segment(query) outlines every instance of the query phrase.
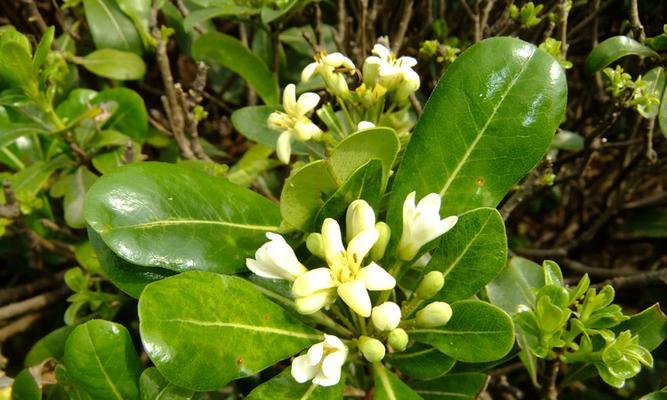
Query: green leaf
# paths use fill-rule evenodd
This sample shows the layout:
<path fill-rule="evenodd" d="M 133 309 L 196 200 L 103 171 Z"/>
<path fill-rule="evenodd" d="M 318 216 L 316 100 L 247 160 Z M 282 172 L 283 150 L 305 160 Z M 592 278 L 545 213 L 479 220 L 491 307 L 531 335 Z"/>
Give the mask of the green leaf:
<path fill-rule="evenodd" d="M 86 224 L 84 217 L 84 197 L 87 191 L 97 179 L 97 176 L 91 172 L 84 166 L 80 166 L 74 173 L 69 181 L 69 185 L 64 197 L 64 215 L 67 225 L 73 228 L 84 228 Z"/>
<path fill-rule="evenodd" d="M 236 110 L 232 113 L 231 120 L 234 127 L 237 131 L 250 140 L 269 147 L 275 150 L 280 132 L 269 128 L 267 124 L 267 120 L 270 114 L 279 108 L 276 106 L 248 106 Z M 322 146 L 316 143 L 308 143 L 307 145 L 295 140 L 292 144 L 292 154 L 308 154 L 314 151 L 305 146 L 311 146 L 317 152 L 323 153 Z"/>
<path fill-rule="evenodd" d="M 417 344 L 406 352 L 390 354 L 386 360 L 393 366 L 412 378 L 420 380 L 428 380 L 440 377 L 448 372 L 455 365 L 455 360 L 432 347 Z"/>
<path fill-rule="evenodd" d="M 512 257 L 504 270 L 491 282 L 487 286 L 486 290 L 491 302 L 502 309 L 510 315 L 517 313 L 520 306 L 525 306 L 533 310 L 536 298 L 534 289 L 544 286 L 544 276 L 542 268 L 537 264 L 529 260 L 518 257 Z"/>
<path fill-rule="evenodd" d="M 75 328 L 70 335 L 65 345 L 64 364 L 69 375 L 78 387 L 97 400 L 130 400 L 139 398 L 139 378 L 141 371 L 141 363 L 133 345 L 132 340 L 126 328 L 121 325 L 112 322 L 101 320 L 91 320 Z"/>
<path fill-rule="evenodd" d="M 318 230 L 322 225 L 326 218 L 331 218 L 338 219 L 344 216 L 349 205 L 353 201 L 357 199 L 364 199 L 374 208 L 378 208 L 381 199 L 382 191 L 381 187 L 382 183 L 382 166 L 380 160 L 373 159 L 360 167 L 329 197 L 317 213 L 314 220 L 313 229 Z"/>
<path fill-rule="evenodd" d="M 31 134 L 36 133 L 46 133 L 46 131 L 36 125 L 24 123 L 0 123 L 0 149 L 8 145 L 9 145 L 15 141 L 20 137 Z"/>
<path fill-rule="evenodd" d="M 361 131 L 353 134 L 342 140 L 334 150 L 329 160 L 334 174 L 340 177 L 349 177 L 361 165 L 365 164 L 369 159 L 379 159 L 382 163 L 382 191 L 386 186 L 393 164 L 396 159 L 400 147 L 400 143 L 395 131 L 389 128 L 380 127 Z"/>
<path fill-rule="evenodd" d="M 113 49 L 130 52 L 137 54 L 142 54 L 142 46 L 141 39 L 131 19 L 123 13 L 115 0 L 83 0 L 86 17 L 95 45 L 96 49 Z"/>
<path fill-rule="evenodd" d="M 504 268 L 507 258 L 507 242 L 503 220 L 497 210 L 490 208 L 480 208 L 462 214 L 454 228 L 441 237 L 437 250 L 433 251 L 433 256 L 427 267 L 427 271 L 437 270 L 443 273 L 445 277 L 445 284 L 436 297 L 438 300 L 450 302 L 468 298 L 474 295 L 496 276 Z"/>
<path fill-rule="evenodd" d="M 346 383 L 343 375 L 338 384 L 327 387 L 317 385 L 309 382 L 301 384 L 295 381 L 291 374 L 291 368 L 286 368 L 283 372 L 255 388 L 245 399 L 248 400 L 272 400 L 276 399 L 287 400 L 338 400 L 343 398 L 343 390 Z"/>
<path fill-rule="evenodd" d="M 141 400 L 189 400 L 194 398 L 195 394 L 193 391 L 181 388 L 167 381 L 156 368 L 152 367 L 146 369 L 141 375 L 139 380 L 140 386 Z"/>
<path fill-rule="evenodd" d="M 665 90 L 662 97 L 658 114 L 658 121 L 660 129 L 663 135 L 667 138 L 667 90 Z"/>
<path fill-rule="evenodd" d="M 487 381 L 487 375 L 479 373 L 459 373 L 455 374 L 449 374 L 438 379 L 425 382 L 417 382 L 412 386 L 418 394 L 422 395 L 425 400 L 475 400 L 484 388 Z"/>
<path fill-rule="evenodd" d="M 644 347 L 649 351 L 653 351 L 661 345 L 667 337 L 667 318 L 660 308 L 658 303 L 632 316 L 627 320 L 622 322 L 617 326 L 612 329 L 616 332 L 619 333 L 629 329 L 633 335 L 639 335 L 639 344 Z"/>
<path fill-rule="evenodd" d="M 285 2 L 276 2 L 266 3 L 261 10 L 261 19 L 264 24 L 268 24 L 278 19 L 283 17 L 287 14 L 291 12 L 296 10 L 301 9 L 313 1 L 314 0 L 289 0 Z"/>
<path fill-rule="evenodd" d="M 35 51 L 33 59 L 33 67 L 35 71 L 38 71 L 46 59 L 51 50 L 51 46 L 54 39 L 55 27 L 51 26 L 44 33 Z"/>
<path fill-rule="evenodd" d="M 191 31 L 196 25 L 214 18 L 224 18 L 229 19 L 229 17 L 241 17 L 241 18 L 259 14 L 259 9 L 250 6 L 242 5 L 238 5 L 230 2 L 229 4 L 225 4 L 224 6 L 210 7 L 205 8 L 191 12 L 184 20 L 183 26 L 186 31 Z"/>
<path fill-rule="evenodd" d="M 192 44 L 192 55 L 197 60 L 207 60 L 224 67 L 238 74 L 251 85 L 266 104 L 275 104 L 279 103 L 277 82 L 274 75 L 260 58 L 255 55 L 239 41 L 235 38 L 218 32 L 211 32 L 201 36 Z"/>
<path fill-rule="evenodd" d="M 86 220 L 112 250 L 127 261 L 143 266 L 164 268 L 176 271 L 195 269 L 227 273 L 232 273 L 245 270 L 245 258 L 252 255 L 266 240 L 265 233 L 279 230 L 280 218 L 277 205 L 253 192 L 202 172 L 181 166 L 152 162 L 128 165 L 101 177 L 89 191 L 85 200 L 85 212 Z"/>
<path fill-rule="evenodd" d="M 155 281 L 174 275 L 173 271 L 165 269 L 153 267 L 143 267 L 132 264 L 124 260 L 114 253 L 104 242 L 98 233 L 88 226 L 88 235 L 91 243 L 99 260 L 101 271 L 115 286 L 132 297 L 138 299 L 145 286 Z"/>
<path fill-rule="evenodd" d="M 499 308 L 485 302 L 474 300 L 465 300 L 451 304 L 452 312 L 452 317 L 446 325 L 436 328 L 423 328 L 417 327 L 408 331 L 409 336 L 417 341 L 431 345 L 443 353 L 459 361 L 472 362 L 484 362 L 500 359 L 510 351 L 514 343 L 514 329 L 511 318 Z"/>
<path fill-rule="evenodd" d="M 146 70 L 146 66 L 142 58 L 135 53 L 111 49 L 99 49 L 83 57 L 78 57 L 73 60 L 77 63 L 81 65 L 92 73 L 105 78 L 120 80 L 138 80 L 144 77 Z M 88 1 L 103 1 L 101 0 L 85 0 Z"/>
<path fill-rule="evenodd" d="M 149 356 L 161 373 L 171 382 L 185 388 L 204 391 L 221 389 L 232 380 L 252 375 L 296 353 L 322 339 L 321 334 L 298 321 L 296 317 L 262 295 L 253 284 L 237 277 L 198 271 L 191 271 L 147 285 L 141 296 L 138 305 L 142 341 Z"/>
<path fill-rule="evenodd" d="M 11 388 L 12 400 L 38 400 L 42 399 L 42 392 L 35 378 L 29 369 L 24 369 L 16 376 Z"/>
<path fill-rule="evenodd" d="M 65 158 L 57 158 L 47 162 L 39 161 L 24 169 L 15 174 L 12 179 L 12 190 L 18 195 L 25 193 L 35 195 L 45 186 L 50 177 L 56 170 L 61 168 L 66 165 L 67 161 Z"/>
<path fill-rule="evenodd" d="M 151 10 L 151 0 L 116 0 L 119 7 L 124 14 L 129 17 L 133 24 L 142 41 L 143 46 L 146 48 L 150 47 L 154 40 L 150 35 L 149 30 L 149 26 Z"/>
<path fill-rule="evenodd" d="M 566 102 L 567 87 L 564 73 L 557 60 L 531 44 L 510 37 L 497 37 L 482 41 L 464 52 L 449 68 L 433 92 L 415 129 L 395 178 L 388 208 L 388 220 L 396 240 L 400 237 L 402 206 L 407 194 L 416 190 L 418 199 L 432 192 L 439 193 L 443 199 L 441 215 L 459 214 L 471 209 L 484 206 L 495 207 L 513 185 L 535 166 L 545 153 L 564 114 Z"/>
<path fill-rule="evenodd" d="M 658 100 L 662 99 L 665 88 L 665 85 L 667 80 L 664 68 L 660 67 L 656 67 L 647 72 L 641 79 L 647 84 L 647 94 L 654 95 Z M 650 119 L 654 118 L 659 114 L 660 104 L 650 104 L 649 106 L 639 105 L 636 110 L 645 118 Z"/>
<path fill-rule="evenodd" d="M 64 326 L 51 332 L 42 338 L 34 345 L 32 347 L 25 358 L 25 366 L 30 367 L 35 366 L 49 359 L 61 360 L 63 356 L 66 341 L 74 327 L 72 326 Z"/>
<path fill-rule="evenodd" d="M 586 60 L 585 67 L 586 73 L 591 74 L 626 56 L 635 55 L 642 57 L 659 57 L 658 53 L 636 41 L 626 36 L 615 36 L 605 40 L 593 49 Z"/>
<path fill-rule="evenodd" d="M 381 160 L 382 176 L 387 176 L 398 152 L 398 143 L 395 132 L 388 128 L 375 128 L 356 133 L 345 138 L 334 151 L 328 160 L 315 161 L 297 170 L 287 179 L 282 191 L 280 207 L 284 220 L 289 224 L 304 231 L 317 230 L 324 218 L 342 215 L 351 201 L 357 198 L 363 198 L 373 205 L 381 191 L 381 179 L 373 178 L 372 167 L 368 171 L 361 168 L 371 160 Z M 326 203 L 332 198 L 332 203 Z M 364 145 L 363 149 L 357 147 Z"/>
<path fill-rule="evenodd" d="M 33 73 L 32 62 L 30 54 L 20 43 L 11 41 L 0 43 L 0 89 L 24 87 L 33 77 Z"/>
<path fill-rule="evenodd" d="M 423 398 L 416 393 L 408 386 L 404 383 L 395 375 L 386 369 L 381 363 L 378 362 L 373 364 L 373 368 L 375 383 L 375 391 L 373 396 L 373 400 L 420 400 Z"/>
<path fill-rule="evenodd" d="M 647 394 L 641 397 L 639 400 L 667 400 L 667 389 L 663 388 L 663 390 L 658 391 Z"/>
<path fill-rule="evenodd" d="M 66 99 L 60 102 L 56 108 L 57 115 L 65 122 L 70 122 L 74 120 L 86 111 L 89 104 L 97 94 L 98 92 L 94 90 L 82 88 L 78 88 L 72 90 L 68 95 Z"/>
<path fill-rule="evenodd" d="M 104 123 L 103 128 L 107 130 L 116 130 L 128 136 L 138 143 L 143 143 L 148 133 L 148 115 L 145 104 L 142 97 L 133 90 L 125 88 L 114 88 L 101 91 L 95 98 L 91 100 L 91 104 L 104 107 L 112 111 L 111 117 Z"/>
<path fill-rule="evenodd" d="M 269 159 L 274 150 L 261 144 L 255 144 L 246 151 L 243 156 L 229 171 L 227 175 L 228 180 L 242 187 L 250 187 L 260 174 L 280 165 L 279 161 L 274 159 Z"/>

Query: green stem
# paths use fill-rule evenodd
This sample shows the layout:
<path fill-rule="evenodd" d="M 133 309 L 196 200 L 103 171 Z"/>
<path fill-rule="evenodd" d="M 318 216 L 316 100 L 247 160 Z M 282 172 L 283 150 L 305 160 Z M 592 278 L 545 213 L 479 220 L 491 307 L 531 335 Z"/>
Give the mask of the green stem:
<path fill-rule="evenodd" d="M 334 305 L 331 306 L 331 309 L 338 319 L 351 331 L 356 331 L 355 326 L 341 311 L 338 307 L 338 306 L 334 304 Z M 352 334 L 349 335 L 352 336 Z"/>

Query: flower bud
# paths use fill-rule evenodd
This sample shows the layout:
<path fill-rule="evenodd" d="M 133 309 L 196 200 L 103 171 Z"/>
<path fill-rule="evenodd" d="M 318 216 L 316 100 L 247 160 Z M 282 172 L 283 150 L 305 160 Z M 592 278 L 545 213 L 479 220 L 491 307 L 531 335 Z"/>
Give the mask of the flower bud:
<path fill-rule="evenodd" d="M 421 310 L 416 313 L 416 324 L 422 327 L 438 327 L 447 323 L 452 315 L 452 310 L 449 304 L 445 302 L 434 302 L 429 304 Z"/>
<path fill-rule="evenodd" d="M 373 229 L 375 225 L 375 216 L 373 208 L 364 200 L 354 200 L 348 207 L 346 215 L 346 233 L 347 241 L 349 242 L 360 233 L 367 230 Z"/>
<path fill-rule="evenodd" d="M 391 331 L 388 336 L 387 342 L 395 351 L 400 352 L 404 351 L 407 347 L 409 340 L 408 334 L 404 330 L 400 328 L 396 328 Z"/>
<path fill-rule="evenodd" d="M 391 235 L 391 230 L 388 224 L 384 222 L 379 222 L 375 224 L 375 228 L 379 235 L 377 240 L 371 249 L 371 258 L 376 261 L 383 258 L 387 247 L 389 243 Z"/>
<path fill-rule="evenodd" d="M 425 275 L 415 292 L 416 296 L 422 299 L 427 299 L 431 298 L 437 294 L 441 290 L 444 285 L 444 276 L 441 272 L 437 271 L 431 271 Z"/>
<path fill-rule="evenodd" d="M 390 302 L 386 302 L 378 306 L 377 306 L 372 309 L 371 318 L 374 325 L 379 331 L 390 331 L 394 329 L 399 325 L 401 318 L 401 312 L 400 308 L 396 303 Z"/>
<path fill-rule="evenodd" d="M 380 361 L 384 358 L 386 350 L 384 344 L 377 339 L 364 336 L 359 337 L 359 348 L 363 354 L 364 358 L 370 362 L 376 362 Z"/>
<path fill-rule="evenodd" d="M 322 237 L 320 233 L 311 233 L 307 238 L 306 245 L 310 253 L 322 259 L 325 259 Z"/>

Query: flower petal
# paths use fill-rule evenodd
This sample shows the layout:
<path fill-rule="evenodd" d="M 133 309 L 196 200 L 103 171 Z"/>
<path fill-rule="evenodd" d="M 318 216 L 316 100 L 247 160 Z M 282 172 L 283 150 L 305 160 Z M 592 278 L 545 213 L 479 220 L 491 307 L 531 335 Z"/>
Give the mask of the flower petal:
<path fill-rule="evenodd" d="M 321 370 L 313 379 L 313 383 L 324 387 L 336 385 L 340 381 L 341 371 L 340 369 L 331 371 L 331 375 L 327 376 Z"/>
<path fill-rule="evenodd" d="M 439 231 L 441 235 L 452 229 L 456 224 L 458 221 L 458 217 L 456 216 L 450 216 L 440 221 L 439 230 Z"/>
<path fill-rule="evenodd" d="M 345 249 L 342 242 L 341 232 L 340 227 L 337 221 L 328 217 L 324 222 L 322 228 L 322 237 L 325 256 L 329 265 L 340 263 L 345 253 Z"/>
<path fill-rule="evenodd" d="M 303 142 L 312 139 L 318 139 L 321 135 L 322 132 L 320 128 L 308 119 L 304 117 L 304 121 L 297 121 L 294 126 L 294 130 L 296 134 L 296 139 Z"/>
<path fill-rule="evenodd" d="M 303 116 L 315 108 L 318 104 L 320 100 L 320 96 L 315 93 L 306 92 L 300 95 L 298 100 L 296 104 L 295 113 L 299 116 Z"/>
<path fill-rule="evenodd" d="M 268 265 L 260 262 L 254 259 L 246 258 L 246 264 L 247 268 L 257 275 L 265 278 L 272 279 L 284 279 L 279 273 L 272 265 Z"/>
<path fill-rule="evenodd" d="M 303 315 L 309 315 L 317 312 L 332 303 L 335 299 L 336 291 L 332 288 L 319 291 L 307 296 L 295 298 L 296 311 Z"/>
<path fill-rule="evenodd" d="M 277 142 L 276 151 L 279 160 L 285 164 L 289 164 L 291 153 L 291 131 L 283 131 L 279 137 Z"/>
<path fill-rule="evenodd" d="M 308 64 L 303 70 L 301 74 L 301 80 L 302 82 L 306 82 L 312 78 L 312 77 L 316 72 L 317 66 L 318 68 L 318 64 L 317 62 L 313 62 L 313 63 Z"/>
<path fill-rule="evenodd" d="M 293 84 L 288 84 L 285 88 L 283 94 L 283 107 L 285 111 L 288 115 L 295 115 L 297 110 L 296 91 L 296 86 Z"/>
<path fill-rule="evenodd" d="M 396 284 L 396 279 L 383 268 L 374 262 L 371 262 L 367 267 L 362 268 L 360 272 L 361 278 L 364 282 L 366 288 L 372 291 L 385 290 L 389 290 L 394 288 Z"/>
<path fill-rule="evenodd" d="M 327 355 L 322 362 L 321 367 L 322 374 L 328 377 L 333 377 L 340 373 L 341 367 L 345 363 L 347 356 L 347 351 L 336 351 Z"/>
<path fill-rule="evenodd" d="M 308 271 L 298 260 L 293 250 L 281 235 L 270 232 L 265 235 L 272 241 L 266 244 L 265 251 L 266 255 L 278 269 L 282 279 L 293 280 L 300 275 Z"/>
<path fill-rule="evenodd" d="M 388 48 L 383 45 L 379 44 L 375 44 L 373 48 L 372 53 L 378 55 L 382 60 L 386 61 L 390 58 L 391 52 Z"/>
<path fill-rule="evenodd" d="M 363 260 L 377 241 L 380 233 L 375 229 L 374 230 L 374 223 L 370 228 L 359 233 L 350 240 L 347 250 L 348 265 L 360 266 Z"/>
<path fill-rule="evenodd" d="M 301 297 L 308 296 L 322 290 L 335 287 L 335 283 L 332 278 L 331 269 L 323 267 L 311 270 L 299 276 L 294 282 L 292 288 L 292 294 L 296 297 Z"/>
<path fill-rule="evenodd" d="M 321 363 L 324 354 L 324 350 L 325 342 L 321 342 L 315 344 L 310 347 L 307 353 L 308 358 L 309 362 L 313 365 L 317 365 Z"/>
<path fill-rule="evenodd" d="M 297 357 L 292 361 L 291 374 L 296 381 L 300 383 L 304 383 L 314 378 L 319 371 L 318 366 L 310 365 L 307 355 L 302 355 Z"/>
<path fill-rule="evenodd" d="M 345 283 L 339 286 L 337 290 L 338 294 L 345 303 L 355 312 L 363 317 L 369 317 L 371 313 L 371 303 L 369 295 L 366 289 L 364 281 L 361 279 L 357 279 L 357 280 Z"/>
<path fill-rule="evenodd" d="M 415 58 L 407 56 L 402 56 L 397 60 L 397 64 L 403 69 L 413 68 L 416 64 L 417 66 L 417 61 Z"/>
<path fill-rule="evenodd" d="M 348 206 L 346 214 L 346 237 L 349 243 L 357 234 L 363 231 L 373 229 L 375 225 L 375 214 L 373 208 L 364 200 L 355 200 Z"/>
<path fill-rule="evenodd" d="M 325 340 L 324 338 L 324 342 L 328 348 L 340 350 L 347 352 L 347 348 L 341 340 L 341 339 L 334 335 L 332 335 L 324 334 Z"/>
<path fill-rule="evenodd" d="M 417 211 L 426 219 L 429 219 L 437 215 L 439 220 L 439 212 L 441 204 L 441 198 L 439 194 L 435 193 L 431 193 L 426 196 L 422 198 L 419 202 L 416 207 Z"/>
<path fill-rule="evenodd" d="M 335 52 L 325 56 L 323 59 L 325 63 L 335 68 L 342 67 L 349 69 L 354 69 L 355 67 L 352 61 L 341 53 L 339 52 Z"/>

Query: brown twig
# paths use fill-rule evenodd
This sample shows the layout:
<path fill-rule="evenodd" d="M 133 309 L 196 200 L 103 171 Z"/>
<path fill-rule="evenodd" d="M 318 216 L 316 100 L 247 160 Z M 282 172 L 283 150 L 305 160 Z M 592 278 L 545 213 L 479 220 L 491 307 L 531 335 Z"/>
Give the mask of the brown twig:
<path fill-rule="evenodd" d="M 394 53 L 398 54 L 403 44 L 408 27 L 412 14 L 414 4 L 414 0 L 404 0 L 404 6 L 402 12 L 402 16 L 396 32 L 392 39 L 392 49 Z"/>
<path fill-rule="evenodd" d="M 545 377 L 546 381 L 542 386 L 542 391 L 541 395 L 544 400 L 558 400 L 558 393 L 557 380 L 560 366 L 560 362 L 557 360 L 551 360 L 547 362 L 547 369 L 545 373 Z"/>
<path fill-rule="evenodd" d="M 42 35 L 48 28 L 48 26 L 44 20 L 37 6 L 33 0 L 20 0 L 26 7 L 30 15 L 29 21 L 34 22 L 38 29 Z"/>
<path fill-rule="evenodd" d="M 618 290 L 629 287 L 643 286 L 653 284 L 667 284 L 667 268 L 654 271 L 649 271 L 629 276 L 617 277 L 599 284 L 592 286 L 597 287 L 602 287 L 608 284 Z"/>
<path fill-rule="evenodd" d="M 630 3 L 629 17 L 630 26 L 633 31 L 637 37 L 641 41 L 645 41 L 645 33 L 644 28 L 640 20 L 639 15 L 638 4 L 638 0 L 631 0 Z"/>
<path fill-rule="evenodd" d="M 53 291 L 41 294 L 19 302 L 9 304 L 0 308 L 0 320 L 6 320 L 34 311 L 39 310 L 63 298 L 69 292 L 69 288 L 65 286 Z"/>
<path fill-rule="evenodd" d="M 34 294 L 62 283 L 62 281 L 65 271 L 61 271 L 53 275 L 46 277 L 21 285 L 0 290 L 0 306 Z"/>
<path fill-rule="evenodd" d="M 20 318 L 16 320 L 4 327 L 0 329 L 0 344 L 2 343 L 12 336 L 24 331 L 29 328 L 32 324 L 42 317 L 42 313 L 33 313 Z"/>

